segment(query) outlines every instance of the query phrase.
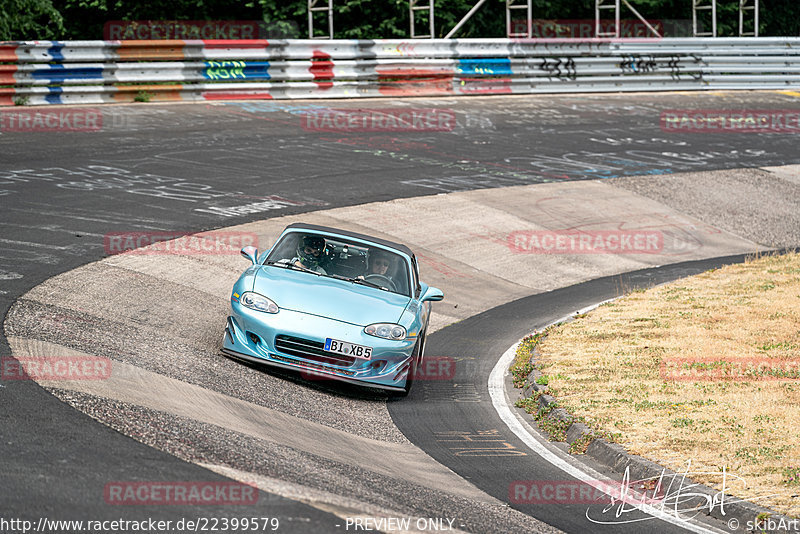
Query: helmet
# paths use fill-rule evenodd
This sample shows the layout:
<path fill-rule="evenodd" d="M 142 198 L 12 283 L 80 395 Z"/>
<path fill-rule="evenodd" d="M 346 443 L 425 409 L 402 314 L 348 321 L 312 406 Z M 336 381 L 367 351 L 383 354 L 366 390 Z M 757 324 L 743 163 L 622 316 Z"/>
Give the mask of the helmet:
<path fill-rule="evenodd" d="M 297 254 L 301 261 L 308 266 L 315 266 L 319 265 L 325 245 L 325 241 L 322 237 L 311 235 L 306 235 L 298 242 Z M 307 251 L 311 249 L 316 250 L 316 253 Z"/>

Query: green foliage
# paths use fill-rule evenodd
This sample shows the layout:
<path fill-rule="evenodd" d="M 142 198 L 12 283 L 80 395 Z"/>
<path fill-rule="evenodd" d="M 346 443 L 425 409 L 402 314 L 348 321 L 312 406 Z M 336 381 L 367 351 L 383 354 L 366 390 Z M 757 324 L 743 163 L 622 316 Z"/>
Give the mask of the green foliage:
<path fill-rule="evenodd" d="M 783 483 L 789 485 L 800 485 L 800 467 L 789 467 L 785 468 L 783 474 L 784 474 Z"/>
<path fill-rule="evenodd" d="M 533 349 L 543 337 L 544 333 L 537 333 L 526 337 L 522 340 L 517 348 L 514 360 L 510 367 L 510 371 L 513 377 L 514 387 L 520 388 L 524 387 L 528 376 L 534 369 L 534 365 L 531 361 Z"/>
<path fill-rule="evenodd" d="M 168 20 L 265 20 L 268 37 L 307 38 L 307 0 L 246 0 L 242 2 L 227 0 L 173 0 L 169 2 L 158 0 L 0 0 L 0 40 L 67 39 L 102 39 L 104 24 L 109 21 Z M 409 0 L 334 0 L 334 22 L 335 38 L 405 38 L 409 36 Z M 760 30 L 762 36 L 800 36 L 800 3 L 793 0 L 761 1 Z M 484 4 L 455 36 L 460 38 L 477 37 L 505 37 L 505 0 L 490 0 Z M 533 0 L 533 18 L 539 20 L 593 20 L 595 0 Z M 631 4 L 648 20 L 682 20 L 688 29 L 692 16 L 691 0 L 631 0 Z M 477 0 L 435 0 L 435 37 L 444 37 L 475 4 Z M 718 36 L 738 36 L 738 2 L 734 0 L 718 1 Z M 416 12 L 415 25 L 419 34 L 427 33 L 427 12 Z M 318 34 L 327 33 L 326 14 L 317 12 L 314 24 Z M 636 17 L 624 6 L 621 13 L 623 19 L 631 20 Z M 710 24 L 710 14 L 700 14 L 700 22 L 707 28 Z M 524 19 L 524 9 L 514 13 L 515 18 Z"/>
<path fill-rule="evenodd" d="M 155 96 L 151 93 L 143 90 L 139 90 L 141 91 L 138 91 L 134 98 L 135 103 L 136 102 L 150 102 L 150 100 Z"/>
<path fill-rule="evenodd" d="M 49 40 L 56 39 L 63 34 L 64 26 L 63 18 L 50 0 L 0 0 L 0 41 L 23 40 Z"/>
<path fill-rule="evenodd" d="M 54 0 L 55 5 L 63 15 L 65 20 L 65 29 L 62 39 L 102 39 L 104 25 L 110 21 L 137 21 L 150 20 L 157 21 L 190 20 L 262 20 L 262 11 L 259 7 L 229 0 L 171 0 L 167 2 L 152 0 L 127 1 L 123 0 Z"/>
<path fill-rule="evenodd" d="M 583 435 L 571 443 L 568 450 L 572 454 L 585 454 L 587 450 L 589 445 L 597 437 L 594 433 L 589 433 Z"/>
<path fill-rule="evenodd" d="M 334 5 L 334 38 L 341 39 L 405 38 L 410 35 L 409 0 L 335 0 Z M 484 5 L 458 33 L 458 37 L 503 37 L 505 33 L 504 2 L 496 0 Z M 299 37 L 307 37 L 307 1 L 254 0 L 250 5 L 260 5 L 265 19 L 275 21 L 289 21 L 301 31 Z M 437 0 L 434 5 L 435 37 L 444 37 L 475 4 L 475 0 Z M 316 36 L 328 35 L 327 12 L 315 13 L 314 27 Z M 415 34 L 428 34 L 428 11 L 422 11 L 415 14 Z M 324 0 L 320 0 L 319 5 L 323 5 Z"/>
<path fill-rule="evenodd" d="M 523 408 L 526 412 L 531 414 L 536 412 L 538 409 L 538 405 L 539 399 L 543 394 L 540 392 L 534 392 L 531 396 L 523 398 L 518 399 L 515 403 L 515 407 Z"/>

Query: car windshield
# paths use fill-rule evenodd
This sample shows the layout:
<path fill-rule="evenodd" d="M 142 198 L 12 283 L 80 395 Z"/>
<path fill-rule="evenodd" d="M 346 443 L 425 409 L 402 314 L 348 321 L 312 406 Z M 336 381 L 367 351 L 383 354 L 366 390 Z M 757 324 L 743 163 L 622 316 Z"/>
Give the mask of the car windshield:
<path fill-rule="evenodd" d="M 312 272 L 318 275 L 342 279 L 353 283 L 410 296 L 410 283 L 408 264 L 404 257 L 389 249 L 363 242 L 315 233 L 289 232 L 283 236 L 270 252 L 263 264 Z"/>

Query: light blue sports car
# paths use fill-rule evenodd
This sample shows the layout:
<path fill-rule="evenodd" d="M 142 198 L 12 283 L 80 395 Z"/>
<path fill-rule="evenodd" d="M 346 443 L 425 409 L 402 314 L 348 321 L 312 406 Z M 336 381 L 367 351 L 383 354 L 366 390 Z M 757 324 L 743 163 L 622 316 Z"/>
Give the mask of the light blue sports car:
<path fill-rule="evenodd" d="M 416 370 L 423 362 L 426 334 L 432 302 L 444 298 L 441 291 L 420 281 L 416 257 L 409 248 L 403 245 L 347 231 L 297 222 L 287 227 L 271 249 L 260 254 L 254 247 L 243 247 L 242 254 L 252 262 L 233 286 L 231 301 L 232 312 L 227 320 L 222 351 L 232 358 L 303 371 L 313 376 L 359 383 L 404 395 L 410 390 Z"/>

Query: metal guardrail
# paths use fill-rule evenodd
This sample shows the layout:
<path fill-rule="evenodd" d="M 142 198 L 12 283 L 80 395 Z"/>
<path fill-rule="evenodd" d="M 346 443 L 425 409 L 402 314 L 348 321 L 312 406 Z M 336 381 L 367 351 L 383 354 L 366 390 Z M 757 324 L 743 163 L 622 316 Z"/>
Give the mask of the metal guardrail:
<path fill-rule="evenodd" d="M 800 86 L 800 38 L 731 38 L 697 39 L 674 38 L 668 39 L 473 39 L 394 40 L 110 41 L 56 41 L 0 42 L 0 105 L 87 104 L 131 101 L 143 92 L 153 101 L 184 100 L 334 98 L 535 93 L 739 89 L 789 89 Z"/>

